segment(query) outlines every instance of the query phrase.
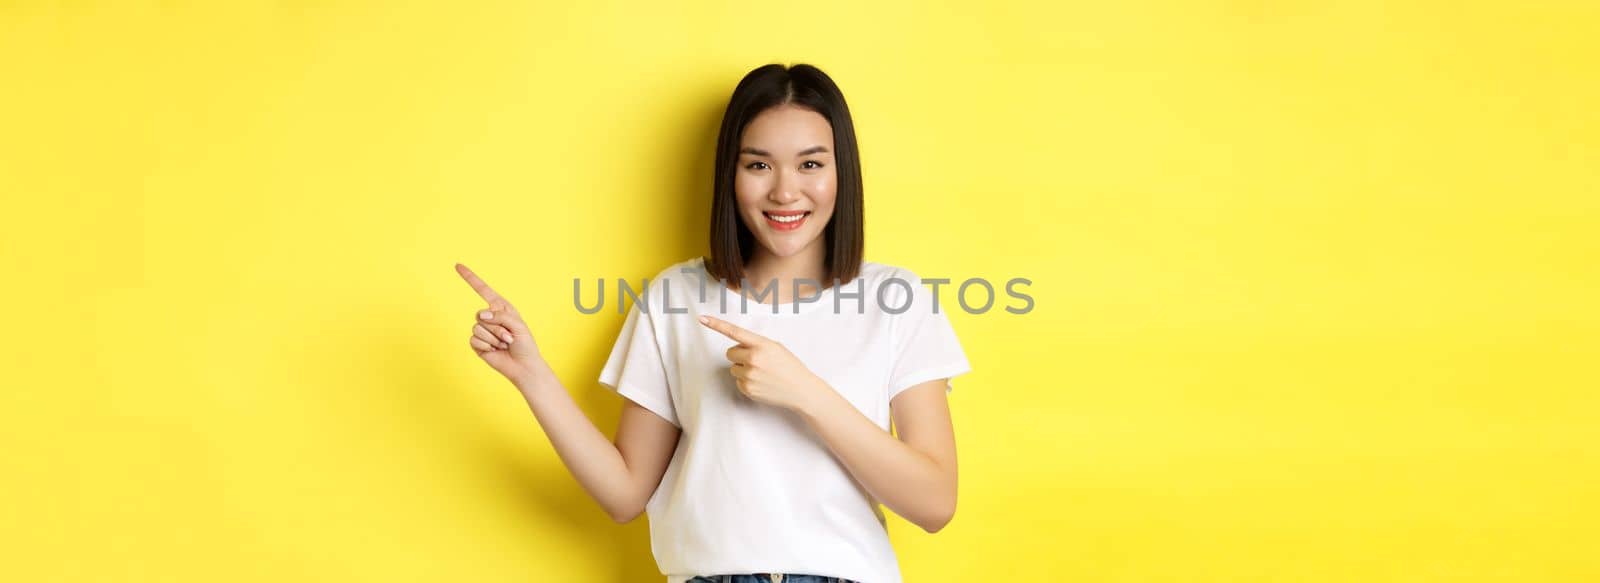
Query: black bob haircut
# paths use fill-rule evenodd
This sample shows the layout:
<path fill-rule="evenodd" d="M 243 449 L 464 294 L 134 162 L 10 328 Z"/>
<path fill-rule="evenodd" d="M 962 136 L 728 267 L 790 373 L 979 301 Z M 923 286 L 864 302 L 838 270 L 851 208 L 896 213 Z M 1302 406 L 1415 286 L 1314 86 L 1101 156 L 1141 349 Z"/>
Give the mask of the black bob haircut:
<path fill-rule="evenodd" d="M 859 152 L 852 120 L 843 95 L 831 78 L 818 68 L 807 64 L 782 65 L 768 64 L 750 71 L 739 83 L 730 98 L 721 123 L 716 150 L 710 234 L 710 254 L 705 263 L 708 274 L 714 279 L 739 285 L 744 276 L 744 269 L 758 243 L 740 217 L 734 189 L 734 181 L 743 131 L 753 118 L 771 107 L 790 104 L 817 112 L 830 123 L 833 135 L 837 193 L 833 214 L 821 236 L 827 245 L 824 261 L 825 281 L 818 283 L 824 288 L 853 281 L 860 272 L 864 247 L 863 196 Z"/>

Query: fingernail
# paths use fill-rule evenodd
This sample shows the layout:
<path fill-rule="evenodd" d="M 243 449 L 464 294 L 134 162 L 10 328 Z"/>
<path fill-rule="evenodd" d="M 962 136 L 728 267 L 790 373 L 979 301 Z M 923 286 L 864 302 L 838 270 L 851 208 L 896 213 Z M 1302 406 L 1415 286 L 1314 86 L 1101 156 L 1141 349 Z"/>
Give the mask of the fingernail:
<path fill-rule="evenodd" d="M 491 319 L 493 315 L 491 311 L 479 311 L 479 317 L 486 320 Z"/>
<path fill-rule="evenodd" d="M 700 323 L 705 324 L 709 322 L 708 318 L 705 316 L 700 316 L 698 319 Z"/>
<path fill-rule="evenodd" d="M 515 339 L 509 334 L 507 334 L 503 336 L 503 337 L 506 343 L 508 344 L 512 343 Z"/>

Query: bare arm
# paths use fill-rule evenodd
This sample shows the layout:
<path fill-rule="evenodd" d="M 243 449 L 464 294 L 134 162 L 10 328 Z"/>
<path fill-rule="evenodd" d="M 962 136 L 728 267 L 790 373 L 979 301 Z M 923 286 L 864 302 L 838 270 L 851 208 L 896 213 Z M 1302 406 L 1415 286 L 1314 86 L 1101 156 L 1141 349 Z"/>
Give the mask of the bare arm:
<path fill-rule="evenodd" d="M 938 379 L 916 385 L 901 392 L 891 402 L 893 422 L 899 433 L 898 439 L 882 429 L 836 392 L 823 392 L 824 397 L 797 411 L 870 494 L 896 513 L 931 533 L 939 531 L 954 517 L 957 493 L 957 470 L 954 434 L 945 392 L 947 379 Z"/>
<path fill-rule="evenodd" d="M 609 440 L 584 414 L 548 367 L 543 366 L 534 374 L 515 383 L 562 461 L 580 484 L 617 523 L 628 523 L 643 512 L 645 504 L 657 487 L 674 452 L 680 433 L 679 428 L 625 397 L 615 442 Z"/>
<path fill-rule="evenodd" d="M 475 354 L 518 388 L 564 464 L 582 486 L 615 521 L 625 523 L 639 515 L 661 479 L 680 437 L 678 427 L 625 398 L 615 443 L 607 439 L 581 411 L 541 355 L 531 331 L 513 305 L 468 268 L 458 263 L 454 269 L 486 303 L 486 308 L 476 312 L 469 343 Z"/>

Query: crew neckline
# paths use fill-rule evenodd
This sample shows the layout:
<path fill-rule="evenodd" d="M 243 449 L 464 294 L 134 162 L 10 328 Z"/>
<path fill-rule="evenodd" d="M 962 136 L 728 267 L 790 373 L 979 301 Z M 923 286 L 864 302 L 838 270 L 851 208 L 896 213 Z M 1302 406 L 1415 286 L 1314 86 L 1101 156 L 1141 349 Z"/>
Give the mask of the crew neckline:
<path fill-rule="evenodd" d="M 713 303 L 714 308 L 722 311 L 722 315 L 734 315 L 776 317 L 793 317 L 806 315 L 820 308 L 825 304 L 831 305 L 833 295 L 836 289 L 843 286 L 854 286 L 864 275 L 869 262 L 863 261 L 862 268 L 854 280 L 825 288 L 819 294 L 816 300 L 798 304 L 798 313 L 796 309 L 797 302 L 793 301 L 775 304 L 758 301 L 752 296 L 746 296 L 729 288 L 723 280 L 712 280 L 705 266 L 705 260 L 702 256 L 696 260 L 704 281 L 715 281 L 721 292 L 722 303 Z M 740 311 L 740 303 L 743 296 L 746 307 L 745 311 Z M 776 314 L 772 309 L 777 306 Z"/>

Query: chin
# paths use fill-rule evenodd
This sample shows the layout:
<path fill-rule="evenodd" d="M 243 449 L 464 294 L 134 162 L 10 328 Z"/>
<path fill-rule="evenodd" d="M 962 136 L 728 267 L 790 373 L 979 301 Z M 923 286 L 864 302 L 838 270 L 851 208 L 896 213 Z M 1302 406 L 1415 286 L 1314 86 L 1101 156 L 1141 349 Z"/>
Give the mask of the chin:
<path fill-rule="evenodd" d="M 776 242 L 769 239 L 763 244 L 773 256 L 780 257 L 788 257 L 798 254 L 812 244 L 818 242 L 815 237 L 802 244 L 791 241 Z"/>
<path fill-rule="evenodd" d="M 768 245 L 767 248 L 775 257 L 789 257 L 798 254 L 804 247 L 786 245 L 782 246 L 774 246 Z"/>

